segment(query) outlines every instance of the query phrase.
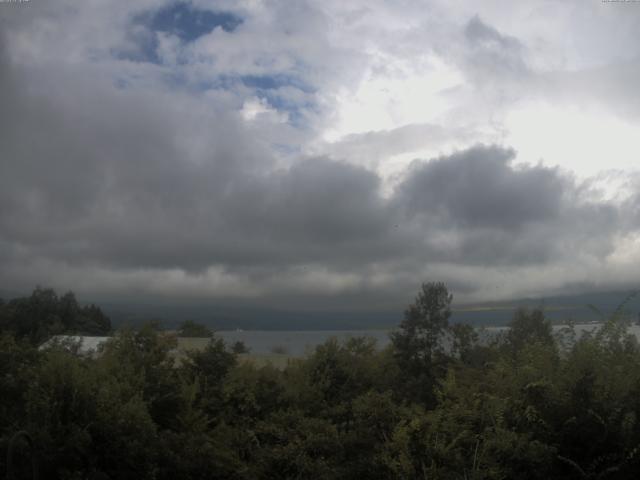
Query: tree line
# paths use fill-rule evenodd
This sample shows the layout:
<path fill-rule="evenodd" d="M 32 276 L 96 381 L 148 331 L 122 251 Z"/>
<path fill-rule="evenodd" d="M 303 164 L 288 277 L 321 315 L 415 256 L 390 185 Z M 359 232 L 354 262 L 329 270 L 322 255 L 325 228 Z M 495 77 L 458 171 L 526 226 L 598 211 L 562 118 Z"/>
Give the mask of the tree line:
<path fill-rule="evenodd" d="M 37 287 L 30 296 L 13 299 L 7 302 L 0 299 L 0 331 L 6 334 L 10 334 L 18 339 L 26 339 L 35 346 L 54 335 L 64 334 L 95 335 L 107 335 L 111 330 L 111 321 L 97 306 L 92 304 L 83 306 L 79 304 L 73 292 L 69 292 L 59 297 L 53 289 Z"/>
<path fill-rule="evenodd" d="M 36 348 L 46 331 L 52 333 L 67 324 L 78 333 L 90 325 L 108 326 L 102 315 L 88 315 L 78 304 L 68 316 L 63 306 L 74 302 L 39 292 L 29 300 L 3 303 L 0 342 L 0 446 L 5 452 L 18 431 L 29 434 L 42 478 L 79 479 L 512 479 L 629 479 L 640 473 L 640 348 L 620 310 L 596 332 L 579 336 L 570 326 L 557 336 L 541 310 L 519 310 L 508 331 L 482 344 L 472 326 L 449 323 L 452 297 L 443 283 L 424 283 L 385 349 L 378 349 L 371 338 L 330 339 L 305 358 L 291 359 L 284 370 L 240 360 L 232 348 L 214 335 L 205 350 L 190 352 L 178 362 L 172 354 L 177 338 L 162 333 L 153 325 L 116 331 L 97 357 L 84 357 L 58 345 L 41 351 Z M 14 447 L 13 470 L 18 478 L 30 478 L 30 450 L 25 442 Z M 0 472 L 7 470 L 6 458 L 0 454 Z M 24 328 L 15 319 L 27 319 Z"/>

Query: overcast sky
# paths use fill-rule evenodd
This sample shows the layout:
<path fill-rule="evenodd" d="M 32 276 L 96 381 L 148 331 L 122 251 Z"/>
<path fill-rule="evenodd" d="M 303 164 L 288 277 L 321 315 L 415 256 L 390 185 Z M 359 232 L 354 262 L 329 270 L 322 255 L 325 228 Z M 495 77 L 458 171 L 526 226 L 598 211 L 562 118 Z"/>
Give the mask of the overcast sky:
<path fill-rule="evenodd" d="M 413 297 L 421 281 L 445 280 L 459 302 L 472 302 L 587 290 L 638 287 L 640 275 L 640 3 L 593 0 L 558 1 L 352 0 L 284 1 L 236 0 L 177 2 L 162 1 L 34 0 L 0 3 L 0 290 L 25 291 L 39 284 L 90 296 L 193 299 L 305 308 L 389 306 Z"/>

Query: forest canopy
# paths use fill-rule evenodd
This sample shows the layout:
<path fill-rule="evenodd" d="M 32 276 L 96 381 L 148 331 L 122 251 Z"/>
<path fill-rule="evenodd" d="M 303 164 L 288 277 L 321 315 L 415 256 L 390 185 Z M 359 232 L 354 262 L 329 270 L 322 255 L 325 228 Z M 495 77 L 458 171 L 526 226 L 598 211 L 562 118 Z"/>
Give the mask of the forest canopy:
<path fill-rule="evenodd" d="M 517 311 L 509 331 L 482 343 L 472 326 L 448 323 L 452 297 L 443 283 L 424 283 L 383 350 L 371 338 L 330 339 L 303 358 L 291 358 L 285 368 L 258 365 L 213 334 L 204 350 L 191 352 L 179 360 L 172 354 L 178 340 L 150 325 L 116 330 L 97 356 L 81 356 L 58 346 L 37 350 L 40 341 L 55 332 L 109 332 L 109 320 L 95 307 L 79 307 L 72 293 L 59 297 L 49 290 L 37 289 L 31 297 L 3 303 L 0 342 L 0 448 L 10 456 L 0 455 L 0 474 L 11 466 L 17 478 L 30 478 L 31 457 L 38 459 L 41 478 L 184 479 L 534 479 L 635 478 L 640 472 L 640 348 L 621 309 L 594 333 L 578 336 L 571 326 L 556 334 L 541 310 Z M 31 438 L 32 449 L 19 435 Z"/>

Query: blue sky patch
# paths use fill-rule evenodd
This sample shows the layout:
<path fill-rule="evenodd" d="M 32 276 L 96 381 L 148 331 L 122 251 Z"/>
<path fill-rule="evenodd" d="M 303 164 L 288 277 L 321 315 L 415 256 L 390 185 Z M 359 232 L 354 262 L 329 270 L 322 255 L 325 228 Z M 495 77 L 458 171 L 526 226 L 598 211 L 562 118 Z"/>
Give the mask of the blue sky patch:
<path fill-rule="evenodd" d="M 259 98 L 267 102 L 272 107 L 281 112 L 286 112 L 289 117 L 289 124 L 298 128 L 303 128 L 306 124 L 307 111 L 315 111 L 315 107 L 313 103 L 309 101 L 305 101 L 300 103 L 295 102 L 277 93 L 277 91 L 271 90 L 259 90 L 255 92 Z"/>
<path fill-rule="evenodd" d="M 201 10 L 186 2 L 176 2 L 158 11 L 146 12 L 135 17 L 132 22 L 128 36 L 135 49 L 119 50 L 111 52 L 116 58 L 157 64 L 162 63 L 157 53 L 158 41 L 155 33 L 160 32 L 177 36 L 181 40 L 187 43 L 192 42 L 200 37 L 209 33 L 218 27 L 227 32 L 232 32 L 243 22 L 242 18 L 230 12 Z"/>
<path fill-rule="evenodd" d="M 248 75 L 241 77 L 242 83 L 247 87 L 259 90 L 274 90 L 282 87 L 289 86 L 296 88 L 306 93 L 313 93 L 313 89 L 312 89 L 302 81 L 294 76 L 290 75 L 275 74 L 273 75 Z"/>
<path fill-rule="evenodd" d="M 153 31 L 159 31 L 175 35 L 185 42 L 191 42 L 202 36 L 207 34 L 219 27 L 228 32 L 234 31 L 242 22 L 241 18 L 229 12 L 216 12 L 205 10 L 200 10 L 187 3 L 180 2 L 171 5 L 159 11 L 151 18 L 150 27 Z"/>
<path fill-rule="evenodd" d="M 259 75 L 261 76 L 248 75 L 241 78 L 242 83 L 247 87 L 252 88 L 266 90 L 276 89 L 286 85 L 292 84 L 291 83 L 290 79 L 275 75 Z"/>

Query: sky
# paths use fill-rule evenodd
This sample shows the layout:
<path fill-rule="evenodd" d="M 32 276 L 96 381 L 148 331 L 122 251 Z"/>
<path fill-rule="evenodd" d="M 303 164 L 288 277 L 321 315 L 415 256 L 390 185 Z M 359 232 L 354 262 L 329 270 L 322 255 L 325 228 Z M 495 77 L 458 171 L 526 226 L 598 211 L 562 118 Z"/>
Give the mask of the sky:
<path fill-rule="evenodd" d="M 283 308 L 380 308 L 407 304 L 424 281 L 444 281 L 460 303 L 638 287 L 640 276 L 640 2 L 588 0 L 505 2 L 501 0 L 348 0 L 220 0 L 107 2 L 103 0 L 31 0 L 0 3 L 0 291 L 27 291 L 40 284 L 90 297 L 193 300 Z"/>

